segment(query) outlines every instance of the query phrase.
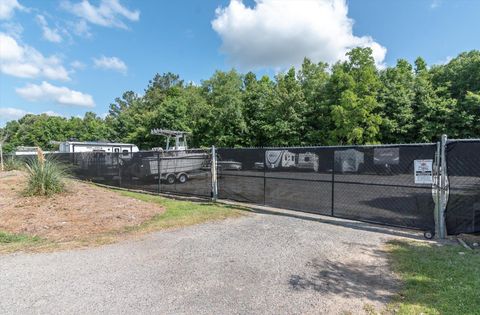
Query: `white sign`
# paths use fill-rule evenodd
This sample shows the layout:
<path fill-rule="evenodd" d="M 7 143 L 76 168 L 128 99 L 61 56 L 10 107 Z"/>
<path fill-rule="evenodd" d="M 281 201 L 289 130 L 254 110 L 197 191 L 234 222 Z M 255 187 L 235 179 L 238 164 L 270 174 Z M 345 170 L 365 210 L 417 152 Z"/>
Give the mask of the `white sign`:
<path fill-rule="evenodd" d="M 414 170 L 415 184 L 432 184 L 433 182 L 432 171 L 433 160 L 414 160 Z"/>

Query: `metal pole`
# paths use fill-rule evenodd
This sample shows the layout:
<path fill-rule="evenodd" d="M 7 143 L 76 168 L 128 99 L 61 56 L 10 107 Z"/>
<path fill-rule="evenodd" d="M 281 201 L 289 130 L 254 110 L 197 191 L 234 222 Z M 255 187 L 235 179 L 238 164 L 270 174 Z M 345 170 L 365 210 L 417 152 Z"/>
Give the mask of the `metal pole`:
<path fill-rule="evenodd" d="M 447 172 L 446 153 L 447 135 L 443 134 L 441 138 L 441 160 L 440 158 L 441 163 L 440 172 L 441 170 L 440 179 L 440 200 L 439 223 L 439 232 L 438 237 L 443 240 L 446 236 L 445 212 L 446 207 L 447 195 Z"/>
<path fill-rule="evenodd" d="M 161 152 L 158 152 L 157 155 L 157 163 L 158 179 L 158 183 L 157 187 L 158 193 L 161 193 L 161 179 L 162 181 L 161 174 L 161 155 L 160 157 Z"/>
<path fill-rule="evenodd" d="M 212 194 L 212 200 L 215 202 L 217 200 L 218 194 L 217 174 L 217 162 L 216 151 L 215 146 L 212 146 L 211 155 L 212 153 L 211 162 L 211 180 L 212 188 L 211 186 Z"/>
<path fill-rule="evenodd" d="M 441 163 L 440 158 L 441 150 L 441 146 L 440 142 L 437 142 L 436 147 L 435 159 L 433 179 L 433 195 L 435 204 L 434 215 L 435 230 L 435 234 L 438 238 L 440 235 L 440 211 L 441 207 L 440 188 L 440 165 Z"/>
<path fill-rule="evenodd" d="M 335 186 L 335 159 L 334 152 L 332 152 L 332 168 L 331 187 L 331 215 L 333 218 L 334 214 L 334 208 Z"/>
<path fill-rule="evenodd" d="M 119 187 L 122 187 L 122 172 L 120 162 L 120 153 L 116 153 L 117 157 L 117 164 L 119 180 Z"/>
<path fill-rule="evenodd" d="M 266 150 L 263 150 L 263 172 L 264 170 L 263 179 L 263 205 L 266 205 Z"/>

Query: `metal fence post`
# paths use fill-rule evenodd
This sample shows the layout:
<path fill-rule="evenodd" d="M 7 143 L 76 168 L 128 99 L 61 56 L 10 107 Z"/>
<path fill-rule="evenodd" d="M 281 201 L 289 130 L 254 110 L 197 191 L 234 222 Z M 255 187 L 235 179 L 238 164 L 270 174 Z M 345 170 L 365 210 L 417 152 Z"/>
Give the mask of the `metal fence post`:
<path fill-rule="evenodd" d="M 432 189 L 433 189 L 432 193 L 434 198 L 435 206 L 434 213 L 435 235 L 439 238 L 440 232 L 440 216 L 441 218 L 440 211 L 441 207 L 440 188 L 440 183 L 441 151 L 441 143 L 437 141 L 436 146 L 435 158 L 433 168 L 433 182 Z"/>
<path fill-rule="evenodd" d="M 332 157 L 332 168 L 331 187 L 331 215 L 333 218 L 334 214 L 334 210 L 335 204 L 334 205 L 335 189 L 335 154 L 333 150 Z"/>
<path fill-rule="evenodd" d="M 217 171 L 217 163 L 216 150 L 215 146 L 212 146 L 211 153 L 212 157 L 211 158 L 211 191 L 212 199 L 214 202 L 216 201 L 218 196 Z"/>
<path fill-rule="evenodd" d="M 116 153 L 117 157 L 117 164 L 119 180 L 119 187 L 122 187 L 122 172 L 120 162 L 120 153 Z"/>
<path fill-rule="evenodd" d="M 160 152 L 157 152 L 157 164 L 158 180 L 157 187 L 158 193 L 161 193 L 161 179 L 162 181 L 161 174 L 161 159 Z"/>
<path fill-rule="evenodd" d="M 439 191 L 440 191 L 439 223 L 438 225 L 439 231 L 438 237 L 443 240 L 446 236 L 445 211 L 446 209 L 448 184 L 447 183 L 447 168 L 446 153 L 447 135 L 443 134 L 441 138 L 441 146 L 440 169 L 440 187 Z"/>

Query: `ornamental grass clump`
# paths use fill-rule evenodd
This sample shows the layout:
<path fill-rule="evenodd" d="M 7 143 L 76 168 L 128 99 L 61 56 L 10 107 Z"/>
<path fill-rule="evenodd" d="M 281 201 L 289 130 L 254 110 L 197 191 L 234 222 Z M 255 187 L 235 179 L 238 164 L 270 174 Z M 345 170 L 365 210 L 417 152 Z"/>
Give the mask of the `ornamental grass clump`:
<path fill-rule="evenodd" d="M 31 159 L 26 165 L 28 177 L 27 187 L 25 191 L 26 195 L 50 196 L 56 193 L 63 192 L 65 189 L 65 180 L 66 176 L 65 169 L 58 162 L 51 158 L 46 158 L 40 148 L 37 152 L 37 158 Z"/>

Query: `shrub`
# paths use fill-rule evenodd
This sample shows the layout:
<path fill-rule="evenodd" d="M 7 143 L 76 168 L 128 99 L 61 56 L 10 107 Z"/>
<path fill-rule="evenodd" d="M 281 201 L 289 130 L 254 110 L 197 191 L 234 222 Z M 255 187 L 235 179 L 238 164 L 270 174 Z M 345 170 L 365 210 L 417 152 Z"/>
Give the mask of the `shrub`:
<path fill-rule="evenodd" d="M 26 195 L 42 195 L 49 196 L 61 192 L 65 190 L 65 182 L 66 174 L 65 169 L 62 165 L 52 158 L 44 158 L 43 152 L 39 151 L 37 159 L 31 159 L 26 165 L 28 176 L 28 181 L 26 191 L 25 190 Z"/>
<path fill-rule="evenodd" d="M 21 161 L 20 160 L 13 157 L 7 157 L 4 161 L 4 170 L 6 171 L 19 170 L 23 169 L 25 164 Z"/>

